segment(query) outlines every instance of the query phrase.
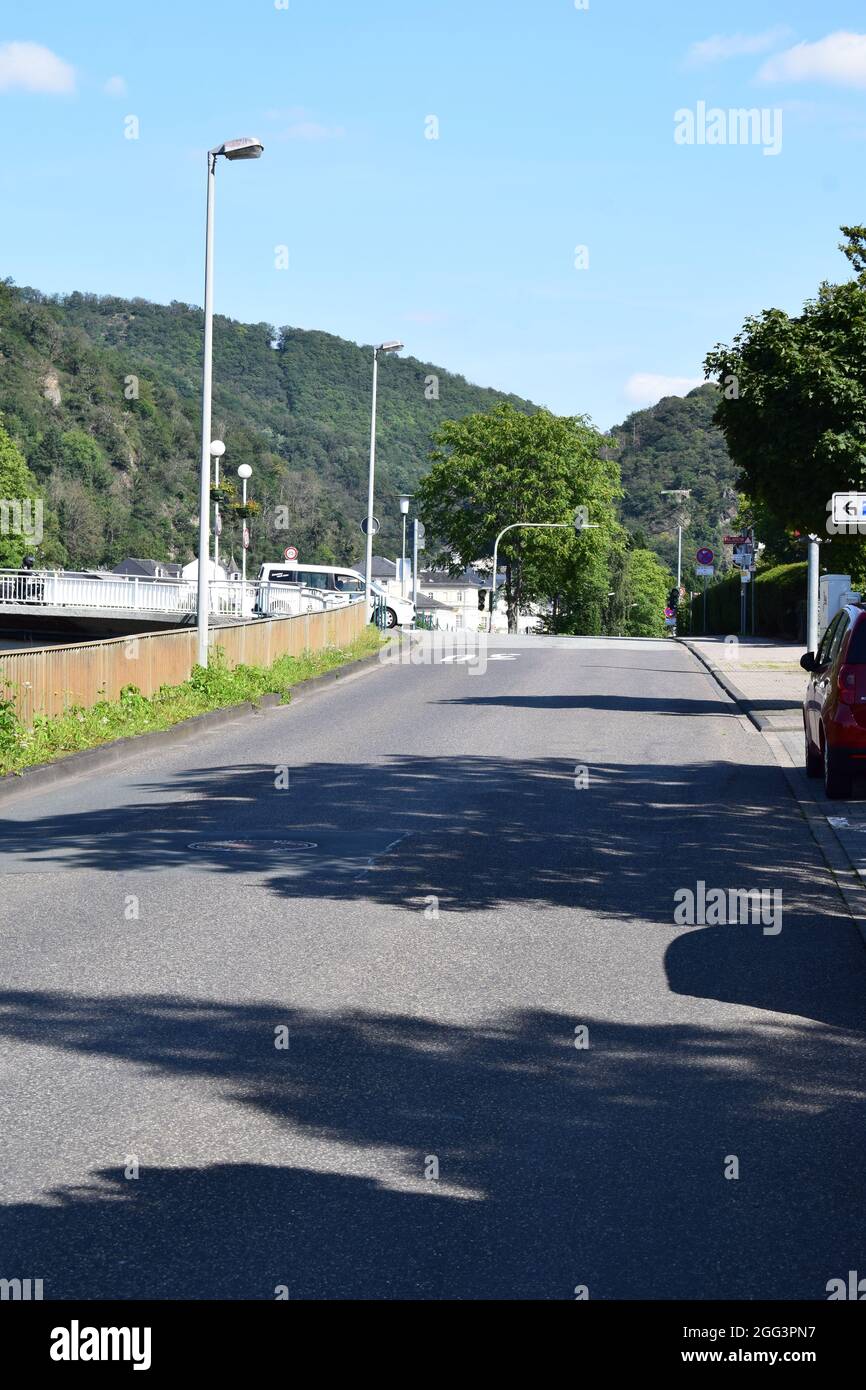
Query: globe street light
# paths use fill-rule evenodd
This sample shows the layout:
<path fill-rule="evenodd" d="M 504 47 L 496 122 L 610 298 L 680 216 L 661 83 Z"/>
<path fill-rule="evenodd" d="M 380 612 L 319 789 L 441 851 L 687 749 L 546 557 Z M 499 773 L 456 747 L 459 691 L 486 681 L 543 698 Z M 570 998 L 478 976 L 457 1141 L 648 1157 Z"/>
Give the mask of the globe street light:
<path fill-rule="evenodd" d="M 370 459 L 369 464 L 365 572 L 367 611 L 368 618 L 372 616 L 373 610 L 372 575 L 372 552 L 374 517 L 373 513 L 374 501 L 377 398 L 378 368 L 379 355 L 397 352 L 403 348 L 403 343 L 396 341 L 389 341 L 374 347 Z"/>
<path fill-rule="evenodd" d="M 208 661 L 208 633 L 209 599 L 208 571 L 210 542 L 210 456 L 211 434 L 213 334 L 213 262 L 215 173 L 217 157 L 223 156 L 229 161 L 258 158 L 263 152 L 262 142 L 252 136 L 225 142 L 207 152 L 207 191 L 202 402 L 197 608 L 198 664 L 206 668 Z"/>
<path fill-rule="evenodd" d="M 244 510 L 243 521 L 242 552 L 242 583 L 246 583 L 246 561 L 249 538 L 246 513 L 247 493 L 247 482 L 252 474 L 252 468 L 247 464 L 241 464 L 237 470 L 238 476 L 242 481 L 242 505 Z"/>
<path fill-rule="evenodd" d="M 219 489 L 220 477 L 220 460 L 225 455 L 226 447 L 222 440 L 213 440 L 210 446 L 210 454 L 214 461 L 214 480 L 215 488 Z M 221 532 L 221 525 L 219 501 L 215 499 L 214 504 L 214 580 L 216 580 L 219 562 L 219 543 Z"/>

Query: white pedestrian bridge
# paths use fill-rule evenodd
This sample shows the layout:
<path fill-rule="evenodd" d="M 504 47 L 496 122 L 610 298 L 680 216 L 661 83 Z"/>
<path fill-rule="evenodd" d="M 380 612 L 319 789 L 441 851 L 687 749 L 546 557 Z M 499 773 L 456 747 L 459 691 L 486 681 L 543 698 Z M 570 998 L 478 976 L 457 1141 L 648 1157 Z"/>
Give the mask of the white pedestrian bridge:
<path fill-rule="evenodd" d="M 186 581 L 94 572 L 0 570 L 0 628 L 44 628 L 54 622 L 59 625 L 106 624 L 123 628 L 128 623 L 157 627 L 179 627 L 193 622 L 197 611 L 197 586 Z M 220 580 L 209 583 L 210 613 L 215 621 L 233 622 L 278 616 L 293 616 L 347 606 L 350 602 L 363 601 L 363 595 L 349 595 L 309 588 L 299 583 Z"/>

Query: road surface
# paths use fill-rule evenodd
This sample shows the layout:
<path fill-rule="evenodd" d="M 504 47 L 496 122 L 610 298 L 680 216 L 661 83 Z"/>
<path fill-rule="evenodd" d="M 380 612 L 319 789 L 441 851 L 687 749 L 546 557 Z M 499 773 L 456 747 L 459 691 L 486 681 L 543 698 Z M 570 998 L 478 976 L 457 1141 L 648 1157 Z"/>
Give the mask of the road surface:
<path fill-rule="evenodd" d="M 815 1299 L 864 1258 L 864 1043 L 866 952 L 766 745 L 688 652 L 673 643 L 524 639 L 499 642 L 485 668 L 455 661 L 378 667 L 324 692 L 85 778 L 0 803 L 0 1035 L 0 1277 L 43 1278 L 46 1298 L 536 1298 Z M 759 924 L 675 925 L 675 893 L 697 886 L 782 891 L 783 930 L 768 935 Z"/>

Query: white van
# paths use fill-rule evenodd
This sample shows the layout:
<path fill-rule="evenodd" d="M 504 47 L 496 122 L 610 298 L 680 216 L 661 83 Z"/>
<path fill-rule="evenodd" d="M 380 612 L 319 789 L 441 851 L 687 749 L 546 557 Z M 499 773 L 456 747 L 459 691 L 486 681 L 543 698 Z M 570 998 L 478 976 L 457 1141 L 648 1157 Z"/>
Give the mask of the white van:
<path fill-rule="evenodd" d="M 347 595 L 350 602 L 359 601 L 365 594 L 366 588 L 364 576 L 350 568 L 307 564 L 296 561 L 286 561 L 278 563 L 266 563 L 261 566 L 258 577 L 260 582 L 298 584 L 306 588 Z M 413 624 L 415 616 L 414 604 L 410 601 L 390 594 L 374 581 L 372 585 L 372 594 L 386 603 L 387 623 L 389 628 Z"/>

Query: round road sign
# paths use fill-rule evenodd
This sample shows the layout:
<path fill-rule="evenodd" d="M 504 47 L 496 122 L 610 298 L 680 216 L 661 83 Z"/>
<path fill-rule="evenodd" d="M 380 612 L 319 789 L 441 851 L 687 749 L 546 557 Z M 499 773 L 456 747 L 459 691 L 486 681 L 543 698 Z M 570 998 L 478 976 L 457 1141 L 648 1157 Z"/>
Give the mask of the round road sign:
<path fill-rule="evenodd" d="M 293 546 L 285 547 L 284 554 L 284 559 L 288 561 L 297 559 L 299 553 L 297 548 Z"/>
<path fill-rule="evenodd" d="M 711 565 L 714 560 L 714 552 L 709 547 L 702 547 L 697 551 L 696 558 L 698 563 L 702 565 Z"/>

